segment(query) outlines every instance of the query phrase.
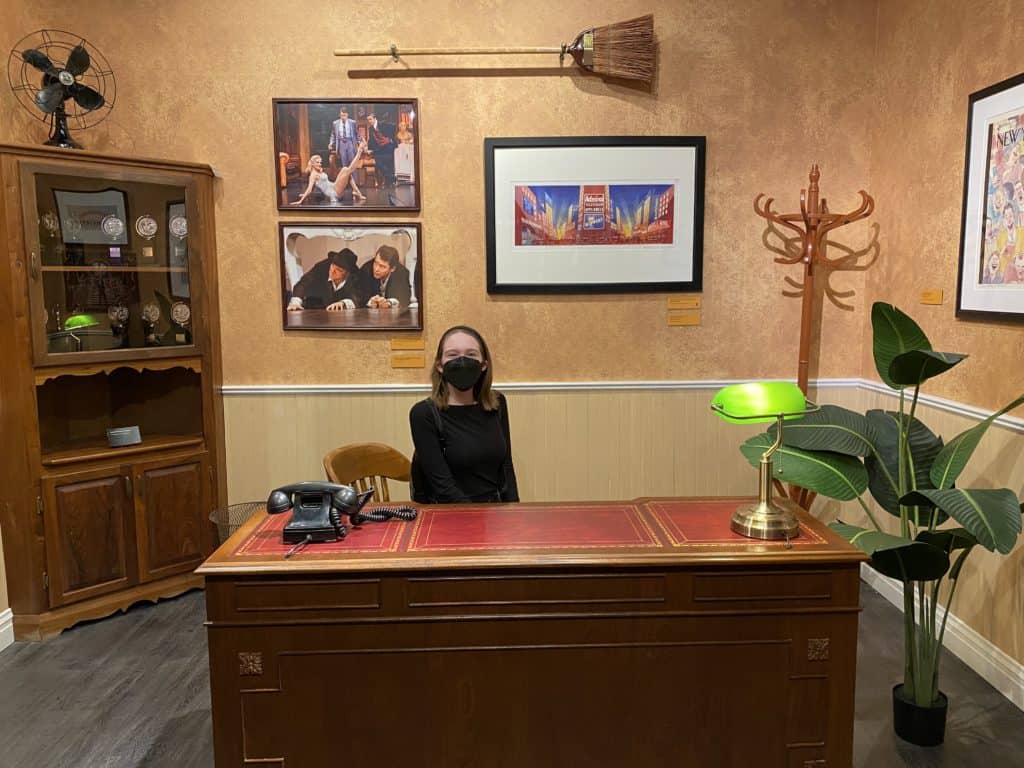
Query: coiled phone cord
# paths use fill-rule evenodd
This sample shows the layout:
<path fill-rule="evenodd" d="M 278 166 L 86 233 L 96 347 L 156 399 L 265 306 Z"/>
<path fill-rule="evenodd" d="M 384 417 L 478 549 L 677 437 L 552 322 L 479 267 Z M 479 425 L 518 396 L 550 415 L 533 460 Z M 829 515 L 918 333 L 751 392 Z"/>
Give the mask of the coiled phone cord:
<path fill-rule="evenodd" d="M 352 524 L 357 526 L 364 522 L 383 522 L 395 518 L 405 521 L 411 521 L 416 519 L 418 512 L 414 507 L 408 506 L 400 506 L 398 507 L 380 507 L 365 511 L 361 511 L 350 514 L 349 519 Z"/>

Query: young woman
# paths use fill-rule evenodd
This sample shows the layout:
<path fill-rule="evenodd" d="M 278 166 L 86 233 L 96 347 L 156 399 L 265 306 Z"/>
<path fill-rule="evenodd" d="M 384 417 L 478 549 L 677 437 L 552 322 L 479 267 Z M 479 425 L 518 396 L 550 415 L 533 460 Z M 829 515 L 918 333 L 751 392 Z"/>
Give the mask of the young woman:
<path fill-rule="evenodd" d="M 432 392 L 430 397 L 414 405 L 410 412 L 410 424 L 415 450 L 412 462 L 412 487 L 414 501 L 427 503 L 516 502 L 519 498 L 512 456 L 507 406 L 504 396 L 492 390 L 492 361 L 487 345 L 478 332 L 466 326 L 455 326 L 444 333 L 439 342 L 431 374 Z"/>
<path fill-rule="evenodd" d="M 298 199 L 290 205 L 301 205 L 316 188 L 333 203 L 341 202 L 346 186 L 351 185 L 353 197 L 365 202 L 366 197 L 361 193 L 356 184 L 353 175 L 354 170 L 358 165 L 366 146 L 366 142 L 361 142 L 351 163 L 341 169 L 333 182 L 329 180 L 328 174 L 323 170 L 321 155 L 315 154 L 311 156 L 305 170 L 309 176 L 309 182 L 306 189 Z"/>

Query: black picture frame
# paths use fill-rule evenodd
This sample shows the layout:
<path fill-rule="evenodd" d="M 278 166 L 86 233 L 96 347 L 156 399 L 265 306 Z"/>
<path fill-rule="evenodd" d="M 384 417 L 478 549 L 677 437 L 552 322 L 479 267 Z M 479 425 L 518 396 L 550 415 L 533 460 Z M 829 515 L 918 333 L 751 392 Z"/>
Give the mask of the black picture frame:
<path fill-rule="evenodd" d="M 288 331 L 303 330 L 326 331 L 422 331 L 425 304 L 423 286 L 423 241 L 421 224 L 414 222 L 375 221 L 346 223 L 302 221 L 278 223 L 278 235 L 281 271 L 281 307 L 283 328 Z M 346 248 L 354 252 L 358 270 L 355 286 L 360 297 L 353 308 L 328 310 L 328 300 L 320 296 L 314 304 L 311 296 L 298 297 L 300 306 L 289 309 L 295 298 L 295 287 L 318 266 L 325 282 L 328 268 L 324 263 L 332 252 L 340 252 Z M 371 308 L 368 304 L 379 284 L 373 278 L 369 262 L 373 261 L 382 245 L 392 246 L 397 252 L 401 268 L 391 274 L 406 282 L 407 295 L 396 282 L 386 293 L 397 298 L 398 306 Z"/>
<path fill-rule="evenodd" d="M 968 99 L 963 199 L 956 299 L 956 317 L 967 319 L 1024 322 L 1024 241 L 1018 242 L 1024 235 L 1024 128 L 1024 72 L 971 94 Z"/>
<path fill-rule="evenodd" d="M 544 137 L 486 138 L 484 144 L 487 267 L 487 292 L 493 294 L 565 294 L 695 292 L 702 291 L 703 236 L 706 137 L 700 136 L 615 137 Z"/>
<path fill-rule="evenodd" d="M 351 98 L 276 98 L 272 100 L 274 144 L 275 203 L 279 211 L 419 211 L 421 207 L 420 144 L 422 132 L 418 101 L 414 98 Z M 339 172 L 354 160 L 360 140 L 367 141 L 367 152 L 360 156 L 351 174 L 356 186 L 344 185 L 339 197 L 336 185 Z M 303 200 L 303 193 L 309 188 L 310 162 L 315 155 L 320 157 L 323 177 Z M 347 112 L 349 138 L 340 137 L 342 109 Z M 377 129 L 373 129 L 369 121 L 371 114 L 377 117 Z M 365 199 L 356 197 L 357 190 Z"/>

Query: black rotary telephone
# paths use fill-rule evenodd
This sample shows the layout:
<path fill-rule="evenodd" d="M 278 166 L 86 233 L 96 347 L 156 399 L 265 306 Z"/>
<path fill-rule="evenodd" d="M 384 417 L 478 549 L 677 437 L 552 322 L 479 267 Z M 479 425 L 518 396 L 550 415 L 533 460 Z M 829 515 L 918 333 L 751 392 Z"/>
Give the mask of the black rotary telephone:
<path fill-rule="evenodd" d="M 364 512 L 360 511 L 375 492 L 372 487 L 360 494 L 350 486 L 323 482 L 307 481 L 292 484 L 273 490 L 268 497 L 266 508 L 269 514 L 277 514 L 293 510 L 292 518 L 283 530 L 283 542 L 290 544 L 336 541 L 346 537 L 348 530 L 342 519 L 342 515 L 347 515 L 351 525 L 358 526 L 365 522 L 380 522 L 393 518 L 412 521 L 416 516 L 416 511 L 413 507 L 383 508 Z"/>

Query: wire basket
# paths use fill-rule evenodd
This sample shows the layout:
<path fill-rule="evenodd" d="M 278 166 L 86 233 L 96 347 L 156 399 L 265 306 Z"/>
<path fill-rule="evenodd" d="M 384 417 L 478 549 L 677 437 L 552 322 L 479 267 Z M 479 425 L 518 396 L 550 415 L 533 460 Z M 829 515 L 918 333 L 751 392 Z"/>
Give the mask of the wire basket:
<path fill-rule="evenodd" d="M 216 524 L 218 531 L 219 543 L 223 543 L 247 521 L 255 514 L 265 509 L 265 502 L 261 501 L 239 503 L 216 509 L 210 515 L 209 520 Z"/>

